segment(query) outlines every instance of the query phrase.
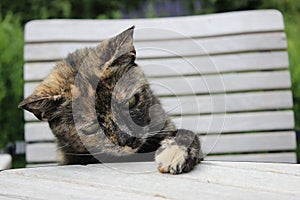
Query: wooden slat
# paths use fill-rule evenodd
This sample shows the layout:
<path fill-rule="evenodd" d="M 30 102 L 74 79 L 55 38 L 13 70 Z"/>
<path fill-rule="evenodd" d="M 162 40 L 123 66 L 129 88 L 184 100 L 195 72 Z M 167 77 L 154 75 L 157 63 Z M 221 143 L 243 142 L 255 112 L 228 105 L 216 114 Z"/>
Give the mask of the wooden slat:
<path fill-rule="evenodd" d="M 275 151 L 280 150 L 294 150 L 296 147 L 296 142 L 295 133 L 291 131 L 292 132 L 280 132 L 258 133 L 238 134 L 234 134 L 214 136 L 199 136 L 202 144 L 203 152 L 206 154 L 224 153 L 243 152 Z M 26 158 L 28 162 L 51 162 L 57 160 L 56 149 L 56 145 L 53 143 L 37 143 L 33 144 L 28 144 L 26 151 Z M 216 157 L 213 156 L 212 159 L 222 159 L 226 160 L 226 156 Z M 228 160 L 232 160 L 236 155 L 232 157 L 228 157 Z M 252 161 L 254 158 L 249 157 L 248 161 Z M 242 159 L 243 157 L 236 157 L 237 158 Z M 247 156 L 244 157 L 246 161 Z"/>
<path fill-rule="evenodd" d="M 246 53 L 223 55 L 218 55 L 206 57 L 207 56 L 197 57 L 175 58 L 168 58 L 144 60 L 137 60 L 137 62 L 142 68 L 147 77 L 160 76 L 171 76 L 186 75 L 215 73 L 230 72 L 241 71 L 262 70 L 283 69 L 287 69 L 289 65 L 287 51 L 282 51 L 278 52 L 272 52 Z M 55 66 L 55 62 L 35 62 L 33 63 L 25 63 L 24 68 L 24 81 L 35 81 L 44 79 Z"/>
<path fill-rule="evenodd" d="M 26 161 L 29 162 L 53 162 L 58 160 L 58 157 L 56 151 L 56 144 L 52 142 L 53 143 L 43 143 L 27 144 L 26 147 Z"/>
<path fill-rule="evenodd" d="M 245 91 L 257 90 L 276 89 L 283 89 L 290 88 L 291 84 L 290 75 L 288 71 L 284 71 L 280 72 L 264 72 L 242 73 L 231 74 L 209 75 L 198 77 L 200 76 L 182 77 L 156 78 L 149 79 L 151 87 L 155 94 L 160 95 L 174 95 L 205 94 L 230 92 Z"/>
<path fill-rule="evenodd" d="M 25 121 L 39 121 L 38 118 L 34 117 L 36 116 L 30 112 L 25 110 L 24 113 L 24 117 Z"/>
<path fill-rule="evenodd" d="M 286 42 L 285 33 L 255 33 L 257 34 L 238 35 L 199 39 L 172 40 L 135 42 L 136 49 L 138 58 L 156 58 L 167 57 L 190 56 L 195 56 L 215 54 L 243 52 L 248 51 L 279 50 L 286 49 Z M 24 58 L 27 61 L 45 61 L 63 59 L 70 53 L 78 49 L 90 46 L 95 46 L 99 43 L 85 43 L 81 42 L 75 43 L 67 43 L 61 42 L 59 43 L 41 43 L 27 44 L 25 45 Z"/>
<path fill-rule="evenodd" d="M 287 132 L 265 132 L 257 133 L 237 134 L 215 135 L 199 136 L 202 144 L 203 151 L 205 154 L 224 153 L 251 152 L 274 151 L 282 150 L 280 151 L 287 150 L 295 150 L 297 145 L 296 142 L 296 137 L 295 132 L 291 131 Z"/>
<path fill-rule="evenodd" d="M 30 164 L 26 164 L 26 168 L 34 168 L 47 167 L 58 166 L 60 165 L 56 162 L 48 162 L 50 163 L 45 163 L 35 164 L 37 163 Z"/>
<path fill-rule="evenodd" d="M 25 123 L 25 141 L 29 142 L 46 141 L 54 141 L 54 136 L 51 131 L 50 127 L 48 126 L 48 122 L 37 122 L 35 123 Z"/>
<path fill-rule="evenodd" d="M 25 29 L 25 42 L 32 42 L 57 41 L 95 41 L 100 39 L 102 40 L 117 34 L 119 32 L 124 30 L 133 25 L 136 25 L 136 30 L 135 39 L 140 40 L 175 39 L 183 35 L 187 37 L 204 37 L 218 35 L 238 34 L 250 32 L 273 31 L 283 30 L 284 28 L 282 14 L 275 10 L 257 10 L 253 11 L 233 12 L 230 13 L 216 14 L 200 16 L 176 17 L 168 18 L 144 19 L 109 20 L 38 20 L 27 23 Z M 149 34 L 149 28 L 152 28 L 151 31 Z M 165 34 L 161 34 L 164 30 Z"/>
<path fill-rule="evenodd" d="M 30 83 L 25 83 L 24 86 L 24 98 L 25 98 L 32 94 L 32 93 L 35 89 L 41 82 L 28 82 Z"/>
<path fill-rule="evenodd" d="M 221 155 L 212 156 L 208 156 L 204 159 L 206 160 L 215 161 L 234 161 L 253 162 L 261 162 L 280 163 L 297 163 L 297 154 L 295 153 L 269 153 L 265 154 L 250 154 L 230 155 L 226 155 L 221 156 Z"/>
<path fill-rule="evenodd" d="M 287 52 L 278 51 L 280 52 L 266 52 L 242 53 L 223 55 L 218 55 L 195 57 L 173 58 L 169 58 L 143 60 L 138 60 L 137 62 L 142 68 L 145 74 L 149 77 L 169 76 L 188 75 L 203 75 L 211 73 L 236 72 L 241 71 L 263 70 L 286 69 L 289 65 Z"/>
<path fill-rule="evenodd" d="M 288 152 L 284 153 L 255 153 L 243 154 L 223 155 L 209 155 L 204 158 L 205 161 L 224 161 L 245 162 L 255 162 L 276 163 L 297 163 L 297 154 L 293 152 Z M 31 164 L 26 165 L 27 168 L 45 167 L 50 166 L 57 166 L 56 160 L 54 160 L 50 162 L 52 163 Z M 42 162 L 45 160 L 42 160 L 38 162 Z"/>
<path fill-rule="evenodd" d="M 10 169 L 12 165 L 12 156 L 9 154 L 0 154 L 0 173 L 1 171 L 1 170 Z"/>
<path fill-rule="evenodd" d="M 281 163 L 297 163 L 297 154 L 295 153 L 290 152 L 288 153 L 269 153 L 261 154 L 263 153 L 257 154 L 248 154 L 220 155 L 209 155 L 203 160 L 210 161 L 230 161 L 241 162 L 239 161 L 248 162 L 260 162 Z M 58 161 L 55 158 L 55 160 L 48 161 L 53 163 L 49 164 L 41 164 L 35 165 L 31 164 L 26 167 L 41 167 L 49 165 L 57 165 L 54 163 Z M 42 157 L 39 159 L 41 160 L 35 159 L 35 162 L 49 162 Z"/>
<path fill-rule="evenodd" d="M 272 112 L 262 112 L 246 113 L 224 114 L 219 114 L 203 116 L 189 116 L 175 117 L 172 121 L 176 124 L 177 128 L 185 128 L 191 130 L 195 132 L 204 133 L 218 133 L 252 131 L 275 130 L 290 130 L 294 128 L 294 116 L 292 111 L 276 111 Z"/>
<path fill-rule="evenodd" d="M 54 67 L 55 66 L 55 62 L 36 62 L 32 63 L 25 63 L 23 68 L 24 70 L 24 80 L 26 81 L 30 81 L 43 80 L 51 71 Z"/>
<path fill-rule="evenodd" d="M 187 96 L 167 97 L 159 98 L 162 104 L 165 111 L 170 115 L 183 115 L 196 114 L 211 113 L 234 112 L 238 112 L 253 111 L 262 110 L 287 109 L 293 107 L 292 91 L 266 91 L 264 92 L 235 93 L 231 94 L 218 94 L 198 96 Z M 24 113 L 24 117 L 26 121 L 35 121 L 39 120 L 31 113 L 26 111 Z"/>
<path fill-rule="evenodd" d="M 177 117 L 173 119 L 178 128 L 183 128 L 188 129 L 194 131 L 198 133 L 210 133 L 229 132 L 252 131 L 280 130 L 288 130 L 294 128 L 294 117 L 292 111 L 276 111 L 272 112 L 259 112 L 251 113 L 229 114 L 221 114 L 198 116 L 189 116 Z M 35 122 L 31 123 L 26 123 L 25 134 L 26 141 L 41 141 L 54 139 L 53 138 L 51 131 L 47 123 L 45 122 Z"/>
<path fill-rule="evenodd" d="M 178 115 L 210 113 L 233 112 L 243 112 L 248 111 L 263 110 L 284 109 L 293 107 L 293 102 L 292 95 L 291 91 L 267 91 L 265 92 L 253 92 L 245 93 L 223 94 L 216 94 L 200 96 L 183 96 L 171 97 L 159 98 L 162 104 L 165 111 L 170 115 Z"/>
<path fill-rule="evenodd" d="M 258 51 L 281 50 L 287 48 L 286 39 L 285 33 L 282 32 L 278 33 L 266 33 L 243 35 L 224 36 L 220 37 L 215 37 L 204 39 L 199 39 L 175 40 L 140 42 L 136 42 L 135 45 L 137 53 L 137 58 L 149 58 L 172 57 L 181 57 L 207 55 L 228 53 L 232 53 L 254 51 Z"/>
<path fill-rule="evenodd" d="M 243 91 L 260 90 L 275 89 L 286 89 L 291 87 L 290 75 L 288 71 L 281 71 L 277 72 L 262 72 L 242 73 L 230 74 L 210 75 L 202 76 L 180 77 L 156 78 L 150 78 L 149 82 L 155 94 L 160 95 L 187 95 L 218 93 L 230 92 Z M 38 86 L 39 82 L 35 82 L 31 83 L 25 83 L 24 90 L 24 97 L 29 96 L 34 90 Z"/>

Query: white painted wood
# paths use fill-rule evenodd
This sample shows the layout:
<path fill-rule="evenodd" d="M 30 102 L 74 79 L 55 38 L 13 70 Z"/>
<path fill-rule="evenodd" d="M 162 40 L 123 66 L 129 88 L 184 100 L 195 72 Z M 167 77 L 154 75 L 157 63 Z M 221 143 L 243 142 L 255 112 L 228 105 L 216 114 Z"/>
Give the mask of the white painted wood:
<path fill-rule="evenodd" d="M 263 92 L 236 93 L 230 94 L 218 94 L 195 96 L 188 96 L 166 97 L 161 97 L 160 100 L 164 109 L 168 115 L 183 115 L 198 114 L 230 112 L 238 112 L 253 111 L 262 110 L 287 109 L 293 107 L 293 102 L 292 95 L 291 91 L 267 91 Z M 24 117 L 26 121 L 35 121 L 39 120 L 31 113 L 26 111 L 24 113 Z"/>
<path fill-rule="evenodd" d="M 295 132 L 282 131 L 284 132 L 276 132 L 254 133 L 241 134 L 215 135 L 200 136 L 200 140 L 202 145 L 203 151 L 205 155 L 221 153 L 252 152 L 267 151 L 290 150 L 294 150 L 296 146 Z M 33 144 L 28 144 L 26 149 L 27 161 L 30 162 L 53 162 L 57 160 L 56 147 L 54 143 L 35 143 Z M 276 157 L 267 157 L 263 160 L 264 155 L 260 160 L 257 159 L 256 161 L 267 161 L 267 158 L 271 160 Z M 221 156 L 214 157 L 213 155 L 212 159 L 226 159 L 226 156 Z M 252 160 L 254 160 L 260 154 L 254 154 Z M 238 161 L 238 159 L 247 159 L 247 157 L 236 157 Z M 288 157 L 283 156 L 283 158 L 287 159 L 291 158 L 290 153 Z M 233 155 L 233 157 L 227 157 L 231 159 L 234 159 L 236 155 Z M 295 160 L 289 159 L 290 163 Z M 209 155 L 207 159 L 211 159 Z"/>
<path fill-rule="evenodd" d="M 26 111 L 24 111 L 24 117 L 25 121 L 39 121 L 39 119 L 35 117 L 35 115 L 30 112 Z"/>
<path fill-rule="evenodd" d="M 174 117 L 173 120 L 177 127 L 192 130 L 198 133 L 219 133 L 248 131 L 287 130 L 294 128 L 294 120 L 292 111 L 275 111 L 273 112 L 264 112 L 225 114 L 206 115 L 200 116 L 190 116 Z M 50 128 L 46 122 L 34 122 L 32 123 L 26 123 L 25 134 L 26 140 L 31 141 L 47 141 L 53 139 Z"/>
<path fill-rule="evenodd" d="M 200 74 L 202 75 L 212 73 L 232 72 L 241 71 L 264 70 L 287 69 L 289 65 L 288 62 L 288 56 L 286 51 L 281 52 L 260 52 L 223 55 L 217 55 L 196 57 L 174 58 L 149 59 L 149 60 L 138 59 L 137 62 L 142 68 L 147 77 L 190 75 Z M 32 63 L 25 63 L 24 68 L 24 80 L 29 81 L 38 81 L 45 78 L 55 66 L 55 62 L 34 62 Z"/>
<path fill-rule="evenodd" d="M 22 199 L 89 199 L 188 199 L 196 199 L 200 197 L 209 200 L 222 199 L 228 199 L 232 200 L 239 199 L 273 199 L 288 200 L 299 199 L 300 195 L 299 189 L 300 185 L 300 165 L 259 163 L 238 163 L 206 161 L 199 165 L 190 173 L 174 176 L 167 174 L 161 174 L 157 172 L 155 163 L 127 163 L 103 164 L 80 166 L 47 167 L 28 169 L 10 170 L 0 173 L 1 182 L 0 192 L 1 196 Z"/>
<path fill-rule="evenodd" d="M 283 89 L 290 88 L 291 84 L 290 75 L 288 71 L 282 71 L 278 72 L 262 72 L 240 73 L 213 75 L 200 76 L 180 77 L 158 78 L 152 78 L 148 80 L 154 93 L 160 96 L 164 95 L 187 95 L 219 93 L 229 92 L 246 91 L 256 90 L 275 89 Z"/>
<path fill-rule="evenodd" d="M 10 154 L 0 154 L 0 170 L 10 169 L 12 165 L 12 158 Z"/>
<path fill-rule="evenodd" d="M 195 56 L 228 53 L 233 53 L 249 51 L 278 50 L 286 49 L 286 42 L 285 33 L 256 33 L 258 34 L 240 35 L 226 36 L 210 38 L 200 39 L 170 40 L 148 41 L 135 42 L 135 46 L 138 58 L 156 58 L 167 57 L 190 56 Z M 96 46 L 99 43 L 91 42 L 76 42 L 78 43 L 70 42 L 65 43 L 61 42 L 59 43 L 33 43 L 25 44 L 24 57 L 25 61 L 42 61 L 57 60 L 65 58 L 70 53 L 80 48 Z"/>
<path fill-rule="evenodd" d="M 286 39 L 285 33 L 262 33 L 258 34 L 240 35 L 226 36 L 216 37 L 204 39 L 170 40 L 161 41 L 153 42 L 155 41 L 136 42 L 135 45 L 137 53 L 137 57 L 145 59 L 149 58 L 172 57 L 180 57 L 207 55 L 230 53 L 244 52 L 253 51 L 258 51 L 281 50 L 287 48 Z"/>
<path fill-rule="evenodd" d="M 46 141 L 54 141 L 54 137 L 49 126 L 47 122 L 37 122 L 33 123 L 26 123 L 25 126 L 25 141 L 29 142 Z"/>
<path fill-rule="evenodd" d="M 34 62 L 30 63 L 25 63 L 23 68 L 24 70 L 24 80 L 26 81 L 30 81 L 43 80 L 51 71 L 54 67 L 55 66 L 55 62 Z"/>
<path fill-rule="evenodd" d="M 204 159 L 206 160 L 209 161 L 225 161 L 244 162 L 259 162 L 278 163 L 297 163 L 297 154 L 293 152 L 288 152 L 290 153 L 267 153 L 261 154 L 263 153 L 257 154 L 244 154 L 224 155 L 218 155 L 208 156 Z"/>
<path fill-rule="evenodd" d="M 208 115 L 198 116 L 190 116 L 174 117 L 172 121 L 176 124 L 177 128 L 183 128 L 191 130 L 195 132 L 206 133 L 220 133 L 235 132 L 252 131 L 275 130 L 288 130 L 294 128 L 294 117 L 292 111 L 275 111 L 273 112 L 261 112 L 245 113 L 223 114 Z"/>
<path fill-rule="evenodd" d="M 26 161 L 29 162 L 50 162 L 57 161 L 58 159 L 56 151 L 56 144 L 52 142 L 50 143 L 41 143 L 27 144 L 26 147 Z"/>
<path fill-rule="evenodd" d="M 289 91 L 266 91 L 264 92 L 247 92 L 243 93 L 223 94 L 218 94 L 195 96 L 185 96 L 169 97 L 165 97 L 159 98 L 162 104 L 165 111 L 170 115 L 177 115 L 196 114 L 211 113 L 234 112 L 240 112 L 260 110 L 268 110 L 279 109 L 292 108 L 293 104 L 292 93 Z"/>
<path fill-rule="evenodd" d="M 120 32 L 133 25 L 136 25 L 136 32 L 135 36 L 136 40 L 176 39 L 180 36 L 193 37 L 203 37 L 219 35 L 238 34 L 251 32 L 274 31 L 280 31 L 284 29 L 282 14 L 275 10 L 255 10 L 253 11 L 232 12 L 228 13 L 216 14 L 197 16 L 164 18 L 148 19 L 136 19 L 114 20 L 37 20 L 27 23 L 25 29 L 25 41 L 28 42 L 63 41 L 96 41 L 105 39 Z M 162 35 L 160 30 L 171 30 Z M 149 27 L 153 31 L 149 35 Z M 155 32 L 153 28 L 159 29 Z"/>
<path fill-rule="evenodd" d="M 169 76 L 188 75 L 203 75 L 211 73 L 236 72 L 240 71 L 263 70 L 268 70 L 285 69 L 289 67 L 288 61 L 288 57 L 287 52 L 278 51 L 280 52 L 266 52 L 240 53 L 220 55 L 203 56 L 195 57 L 173 58 L 149 59 L 148 60 L 142 59 L 136 61 L 142 68 L 145 74 L 149 77 Z"/>
<path fill-rule="evenodd" d="M 235 162 L 240 162 L 237 167 L 247 168 L 251 168 L 252 169 L 248 164 L 247 162 L 251 162 L 272 163 L 297 163 L 297 154 L 294 152 L 284 152 L 282 153 L 253 153 L 242 154 L 220 155 L 209 155 L 204 158 L 205 161 L 227 161 L 221 164 L 225 166 L 228 162 L 228 161 Z M 25 166 L 28 168 L 45 167 L 52 166 L 56 166 L 59 164 L 55 163 L 42 163 L 40 164 L 29 164 Z M 279 165 L 271 165 L 273 166 L 267 169 L 272 170 L 278 170 L 282 169 L 286 173 L 290 172 L 290 167 L 288 167 L 284 168 Z M 114 163 L 105 164 L 110 166 L 116 164 Z M 126 165 L 122 167 L 122 171 L 124 171 L 124 167 L 126 167 Z M 140 166 L 140 171 L 143 167 L 145 166 Z"/>
<path fill-rule="evenodd" d="M 25 83 L 24 86 L 24 98 L 28 97 L 35 89 L 41 82 L 28 82 L 30 83 Z"/>
<path fill-rule="evenodd" d="M 1 190 L 0 196 L 9 197 L 15 199 L 23 199 L 27 198 L 32 199 L 93 199 L 129 199 L 152 199 L 155 194 L 151 195 L 146 193 L 146 197 L 144 192 L 134 194 L 135 190 L 130 191 L 130 189 L 116 187 L 114 191 L 112 185 L 103 184 L 99 183 L 95 183 L 95 185 L 82 182 L 81 180 L 76 181 L 69 179 L 69 181 L 64 180 L 57 177 L 56 181 L 48 178 L 40 178 L 39 176 L 33 177 L 25 175 L 19 180 L 21 174 L 16 174 L 11 174 L 11 176 L 6 176 L 9 174 L 1 174 L 1 178 L 3 182 L 1 181 Z M 35 170 L 38 168 L 33 168 L 29 170 Z M 50 176 L 51 176 L 52 172 L 48 172 Z M 17 185 L 17 189 L 9 189 L 16 187 Z M 13 191 L 12 195 L 9 191 Z"/>
<path fill-rule="evenodd" d="M 55 166 L 59 166 L 59 164 L 55 162 L 50 163 L 52 162 L 48 163 L 44 163 L 36 164 L 28 164 L 27 163 L 26 168 L 35 168 L 44 167 Z"/>
<path fill-rule="evenodd" d="M 211 154 L 229 152 L 227 153 L 246 152 L 254 152 L 286 150 L 292 150 L 296 149 L 297 144 L 296 143 L 296 137 L 295 132 L 291 131 L 287 132 L 271 132 L 263 133 L 265 132 L 257 133 L 235 134 L 217 135 L 213 135 L 199 136 L 202 144 L 204 154 Z"/>
<path fill-rule="evenodd" d="M 151 87 L 155 94 L 162 96 L 163 95 L 186 95 L 205 94 L 230 92 L 243 91 L 259 90 L 276 89 L 286 89 L 291 87 L 291 81 L 289 71 L 276 71 L 274 72 L 262 72 L 240 73 L 213 75 L 198 76 L 180 77 L 152 78 L 150 78 L 149 81 Z M 29 96 L 39 84 L 39 82 L 31 82 L 29 83 L 25 83 L 24 90 L 24 97 Z"/>
<path fill-rule="evenodd" d="M 222 162 L 215 161 L 213 162 L 203 162 L 207 164 L 209 164 L 208 163 L 225 167 L 234 167 L 238 169 L 253 170 L 261 171 L 264 172 L 283 173 L 287 175 L 297 175 L 300 173 L 299 168 L 300 165 L 281 164 L 267 163 L 260 162 L 256 163 L 250 162 L 228 162 L 220 161 Z M 285 154 L 289 154 L 291 153 L 287 153 Z"/>

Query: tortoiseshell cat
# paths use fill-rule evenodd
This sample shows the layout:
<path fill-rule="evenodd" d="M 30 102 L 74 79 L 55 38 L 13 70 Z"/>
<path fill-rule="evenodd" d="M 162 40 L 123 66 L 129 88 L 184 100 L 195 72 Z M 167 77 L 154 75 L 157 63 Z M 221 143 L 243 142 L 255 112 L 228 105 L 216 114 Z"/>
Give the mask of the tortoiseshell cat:
<path fill-rule="evenodd" d="M 38 86 L 32 94 L 20 103 L 19 107 L 31 112 L 40 120 L 48 121 L 50 127 L 56 138 L 61 164 L 84 164 L 104 162 L 147 159 L 155 157 L 160 172 L 176 174 L 190 171 L 198 163 L 203 159 L 198 138 L 193 132 L 181 129 L 177 130 L 162 108 L 157 97 L 153 94 L 141 69 L 135 62 L 136 53 L 133 44 L 133 36 L 134 26 L 116 36 L 102 42 L 96 48 L 85 48 L 69 54 L 67 58 L 57 63 L 55 67 L 45 80 Z"/>

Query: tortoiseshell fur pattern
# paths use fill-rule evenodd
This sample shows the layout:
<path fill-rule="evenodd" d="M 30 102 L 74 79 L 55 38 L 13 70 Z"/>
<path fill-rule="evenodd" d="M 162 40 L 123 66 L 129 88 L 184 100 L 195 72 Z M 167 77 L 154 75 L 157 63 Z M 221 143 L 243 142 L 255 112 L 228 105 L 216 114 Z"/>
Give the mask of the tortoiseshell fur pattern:
<path fill-rule="evenodd" d="M 155 160 L 158 164 L 160 172 L 176 174 L 190 171 L 201 159 L 201 150 L 198 138 L 193 132 L 181 129 L 177 130 L 163 109 L 158 99 L 151 90 L 148 82 L 140 67 L 135 62 L 136 54 L 133 44 L 133 36 L 134 26 L 112 38 L 101 42 L 97 47 L 81 49 L 69 54 L 67 58 L 57 63 L 55 67 L 43 82 L 36 88 L 32 94 L 21 102 L 19 107 L 30 111 L 39 119 L 48 122 L 51 129 L 56 138 L 57 148 L 59 155 L 59 163 L 64 164 L 86 164 L 104 162 L 118 162 L 132 160 L 150 160 L 155 156 Z"/>

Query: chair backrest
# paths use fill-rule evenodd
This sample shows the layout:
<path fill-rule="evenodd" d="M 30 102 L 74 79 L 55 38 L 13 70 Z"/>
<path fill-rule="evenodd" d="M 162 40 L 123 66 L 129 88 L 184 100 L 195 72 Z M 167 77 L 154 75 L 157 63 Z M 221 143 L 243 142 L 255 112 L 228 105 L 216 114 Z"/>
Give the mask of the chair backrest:
<path fill-rule="evenodd" d="M 148 77 L 154 91 L 160 98 L 163 105 L 178 127 L 189 129 L 198 133 L 203 144 L 204 151 L 208 153 L 207 160 L 263 161 L 270 162 L 296 162 L 296 141 L 294 129 L 293 103 L 292 98 L 286 38 L 282 14 L 275 10 L 258 10 L 198 16 L 146 19 L 96 20 L 37 20 L 29 22 L 25 28 L 25 63 L 24 68 L 25 90 L 24 95 L 28 96 L 53 67 L 56 61 L 66 57 L 68 53 L 78 48 L 97 45 L 101 40 L 111 37 L 133 25 L 137 26 L 134 37 L 137 53 L 137 62 L 143 69 Z M 57 158 L 55 149 L 54 138 L 46 122 L 39 122 L 31 113 L 25 111 L 25 138 L 27 142 L 26 157 L 28 163 L 46 163 L 55 162 Z"/>

